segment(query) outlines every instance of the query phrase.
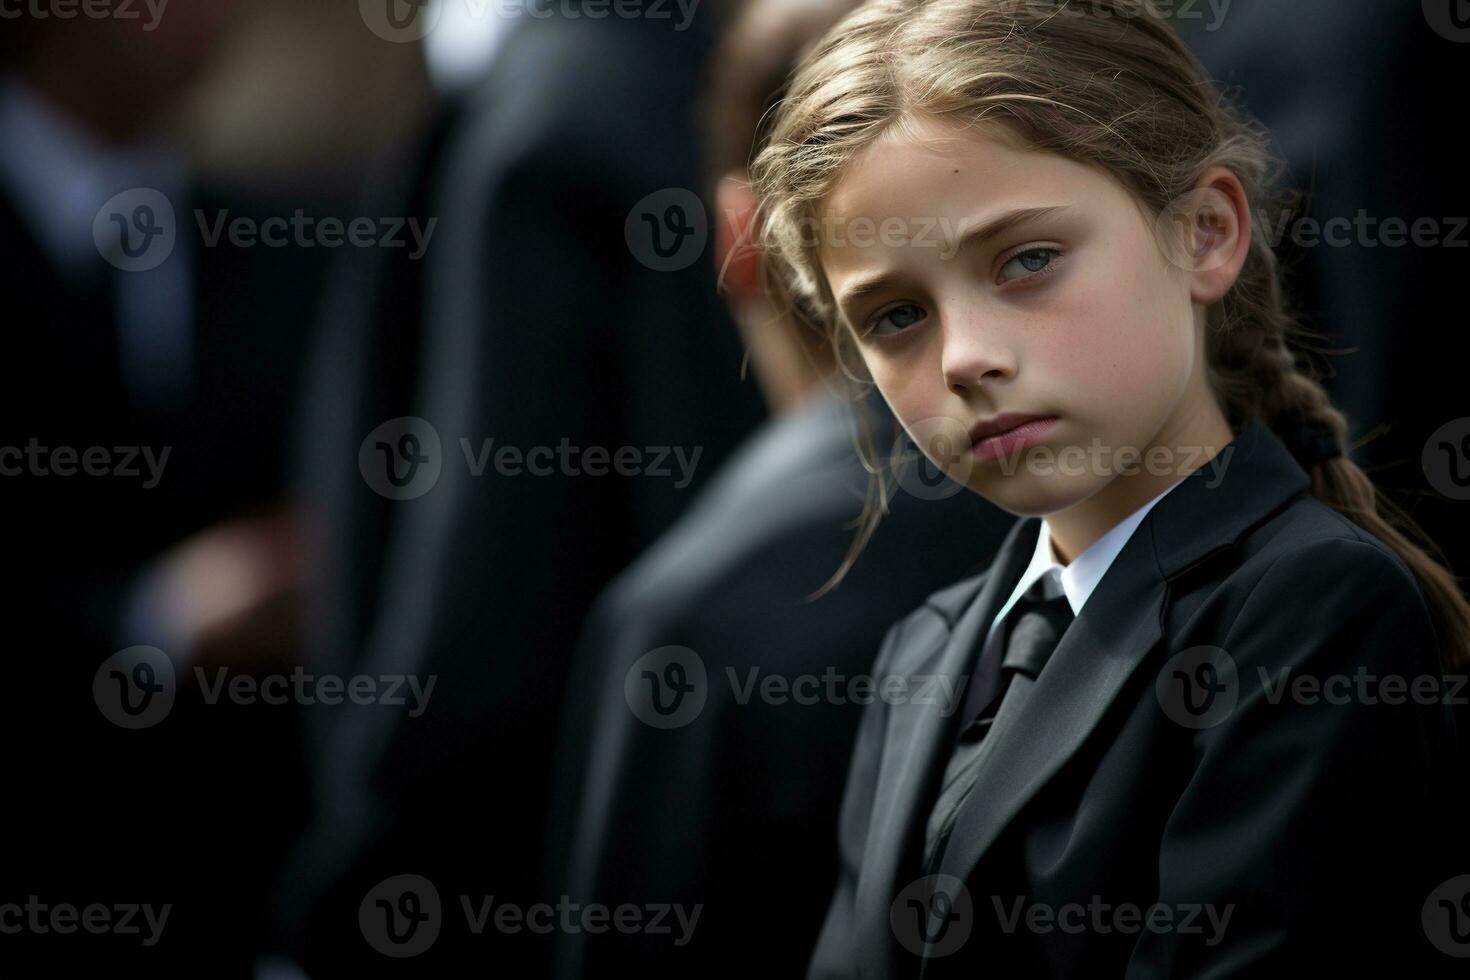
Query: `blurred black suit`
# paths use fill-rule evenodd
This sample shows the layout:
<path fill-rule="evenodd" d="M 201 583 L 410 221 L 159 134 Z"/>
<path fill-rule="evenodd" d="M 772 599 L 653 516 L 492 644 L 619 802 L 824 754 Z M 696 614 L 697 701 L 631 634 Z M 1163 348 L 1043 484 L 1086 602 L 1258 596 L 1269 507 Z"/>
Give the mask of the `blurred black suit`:
<path fill-rule="evenodd" d="M 565 673 L 583 617 L 597 591 L 679 514 L 698 486 L 761 416 L 758 396 L 740 380 L 741 351 L 717 295 L 707 255 L 680 272 L 655 272 L 636 261 L 624 239 L 624 223 L 638 201 L 663 188 L 700 186 L 691 95 L 710 40 L 702 29 L 676 33 L 666 20 L 523 18 L 477 90 L 445 120 L 417 177 L 419 206 L 440 222 L 425 258 L 413 267 L 343 270 L 341 303 L 323 341 L 322 371 L 310 384 L 313 424 L 303 441 L 307 491 L 330 518 L 325 548 L 329 577 L 314 663 L 324 669 L 437 677 L 429 710 L 412 720 L 401 711 L 332 710 L 313 721 L 314 829 L 302 840 L 277 907 L 285 945 L 316 978 L 397 965 L 367 948 L 356 915 L 366 892 L 390 874 L 428 877 L 443 899 L 446 925 L 432 948 L 400 966 L 416 976 L 481 962 L 526 977 L 546 968 L 542 936 L 469 933 L 458 896 L 528 904 L 540 899 L 540 856 L 553 745 Z M 460 439 L 477 455 L 490 437 L 495 447 L 674 447 L 701 454 L 691 485 L 677 488 L 668 476 L 520 475 L 472 475 Z M 417 499 L 383 503 L 358 472 L 358 446 L 382 422 L 408 414 L 427 420 L 440 436 L 443 468 L 435 488 Z"/>
<path fill-rule="evenodd" d="M 12 568 L 4 593 L 7 645 L 22 692 L 5 714 L 6 745 L 19 746 L 7 770 L 5 830 L 11 845 L 0 902 L 37 897 L 49 903 L 138 902 L 173 905 L 162 942 L 145 950 L 134 937 L 6 935 L 0 958 L 5 975 L 32 953 L 48 963 L 96 962 L 118 967 L 138 957 L 157 976 L 184 969 L 202 949 L 212 950 L 214 976 L 246 975 L 267 856 L 284 847 L 280 829 L 292 818 L 290 712 L 204 707 L 198 696 L 179 696 L 170 715 L 153 728 L 128 732 L 107 721 L 93 698 L 93 675 L 111 654 L 132 644 L 167 645 L 146 628 L 127 622 L 128 599 L 148 563 L 173 544 L 220 521 L 248 515 L 282 502 L 292 389 L 322 264 L 318 255 L 293 249 L 201 248 L 192 213 L 268 216 L 292 212 L 261 200 L 191 186 L 185 199 L 173 200 L 181 239 L 191 235 L 193 274 L 180 280 L 192 298 L 188 393 L 169 410 L 142 407 L 124 381 L 115 287 L 125 273 L 105 266 L 91 287 L 79 287 L 59 273 L 5 187 L 0 189 L 0 287 L 7 306 L 6 377 L 0 388 L 0 447 L 106 448 L 112 465 L 139 475 L 39 475 L 26 465 L 0 478 L 6 504 L 0 523 Z M 168 454 L 153 486 L 145 462 L 136 447 Z"/>
<path fill-rule="evenodd" d="M 168 452 L 156 486 L 144 487 L 149 469 L 141 454 L 131 460 L 140 477 L 6 476 L 10 546 L 28 556 L 26 574 L 14 581 L 12 594 L 25 622 L 37 622 L 53 644 L 98 653 L 118 641 L 126 595 L 142 565 L 173 543 L 222 519 L 247 514 L 284 499 L 285 443 L 306 324 L 315 305 L 323 257 L 320 250 L 202 246 L 193 211 L 202 210 L 210 222 L 226 210 L 232 218 L 289 214 L 295 208 L 205 188 L 191 188 L 188 199 L 174 202 L 180 239 L 190 235 L 194 275 L 183 281 L 192 294 L 190 392 L 174 409 L 156 410 L 138 405 L 124 382 L 114 286 L 129 273 L 95 263 L 107 275 L 80 289 L 59 273 L 0 187 L 0 273 L 11 327 L 6 382 L 0 389 L 4 446 L 25 446 L 32 437 L 45 447 L 145 447 Z"/>
<path fill-rule="evenodd" d="M 801 976 L 836 881 L 836 813 L 863 693 L 847 684 L 869 674 L 884 632 L 931 592 L 989 563 L 1012 517 L 947 481 L 936 488 L 953 494 L 925 500 L 900 489 L 865 552 L 843 582 L 818 600 L 805 601 L 839 566 L 850 544 L 868 476 L 852 447 L 852 407 L 821 391 L 792 413 L 772 421 L 754 436 L 679 524 L 608 589 L 590 619 L 573 672 L 551 860 L 565 864 L 556 894 L 609 907 L 675 903 L 699 914 L 686 938 L 671 913 L 672 932 L 558 933 L 557 977 Z M 705 673 L 688 672 L 707 698 L 696 717 L 670 730 L 647 724 L 630 706 L 625 680 L 643 655 L 672 644 L 688 648 Z M 895 427 L 880 397 L 868 398 L 886 450 Z M 764 703 L 759 686 L 771 676 L 795 685 L 778 703 Z M 638 698 L 646 692 L 645 679 L 634 677 Z"/>

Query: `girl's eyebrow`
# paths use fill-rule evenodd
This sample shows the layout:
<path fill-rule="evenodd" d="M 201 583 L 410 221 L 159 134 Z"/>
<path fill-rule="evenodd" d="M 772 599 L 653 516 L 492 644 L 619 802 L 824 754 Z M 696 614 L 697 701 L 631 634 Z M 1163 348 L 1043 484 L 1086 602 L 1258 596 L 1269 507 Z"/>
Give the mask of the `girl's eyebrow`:
<path fill-rule="evenodd" d="M 1053 205 L 1049 206 L 1014 209 L 985 220 L 969 230 L 965 231 L 951 254 L 957 254 L 963 250 L 981 245 L 1015 227 L 1026 222 L 1042 219 L 1068 210 L 1072 205 Z M 847 288 L 838 299 L 838 305 L 844 307 L 864 297 L 887 288 L 897 278 L 889 273 L 879 273 L 857 281 Z M 963 219 L 957 227 L 962 231 L 971 224 L 970 219 Z"/>
<path fill-rule="evenodd" d="M 1052 206 L 1018 209 L 1003 213 L 980 224 L 962 235 L 955 253 L 971 247 L 983 244 L 1017 225 L 1030 221 L 1037 220 L 1068 210 L 1071 205 L 1052 205 Z M 971 224 L 970 219 L 964 219 L 958 227 L 962 230 Z"/>

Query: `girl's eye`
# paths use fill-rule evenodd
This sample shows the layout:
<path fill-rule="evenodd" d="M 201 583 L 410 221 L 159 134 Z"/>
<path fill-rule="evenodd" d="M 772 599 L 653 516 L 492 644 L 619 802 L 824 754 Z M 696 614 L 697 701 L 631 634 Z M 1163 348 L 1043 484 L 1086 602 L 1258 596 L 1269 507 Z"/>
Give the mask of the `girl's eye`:
<path fill-rule="evenodd" d="M 925 318 L 924 310 L 911 304 L 905 304 L 888 310 L 873 322 L 872 332 L 881 335 L 891 335 L 902 331 Z"/>
<path fill-rule="evenodd" d="M 1024 279 L 1043 272 L 1052 264 L 1059 253 L 1056 249 L 1044 248 L 1034 248 L 1019 254 L 1006 263 L 1002 270 L 1002 278 L 1006 281 Z"/>

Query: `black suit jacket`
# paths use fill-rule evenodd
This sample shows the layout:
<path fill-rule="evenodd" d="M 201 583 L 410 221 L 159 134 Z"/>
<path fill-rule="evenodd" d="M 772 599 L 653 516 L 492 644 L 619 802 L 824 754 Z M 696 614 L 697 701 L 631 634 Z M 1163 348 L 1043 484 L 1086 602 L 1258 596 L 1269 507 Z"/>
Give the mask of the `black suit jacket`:
<path fill-rule="evenodd" d="M 936 485 L 940 500 L 900 492 L 860 559 L 840 585 L 817 600 L 805 601 L 836 570 L 851 542 L 868 477 L 852 446 L 850 406 L 823 393 L 754 436 L 679 524 L 605 592 L 591 616 L 573 669 L 560 771 L 564 783 L 551 857 L 567 866 L 554 893 L 604 905 L 676 903 L 699 914 L 689 935 L 616 931 L 557 935 L 558 977 L 800 976 L 821 923 L 837 868 L 831 846 L 844 769 L 861 708 L 850 682 L 868 674 L 886 629 L 936 587 L 990 563 L 1010 517 L 952 482 Z M 696 716 L 675 728 L 654 728 L 631 710 L 624 682 L 646 653 L 679 645 L 697 658 L 703 703 Z M 876 395 L 869 400 L 884 447 L 891 440 L 892 419 Z M 757 691 L 772 677 L 795 686 L 766 701 Z M 772 900 L 780 902 L 779 928 L 771 912 Z"/>
<path fill-rule="evenodd" d="M 1455 964 L 1428 944 L 1420 912 L 1435 885 L 1466 870 L 1462 855 L 1450 856 L 1445 820 L 1455 771 L 1453 718 L 1443 703 L 1331 703 L 1278 695 L 1281 676 L 1395 675 L 1441 679 L 1430 616 L 1407 568 L 1387 547 L 1305 493 L 1309 479 L 1270 430 L 1254 422 L 1217 459 L 1176 486 L 1146 515 L 1069 628 L 1042 673 L 993 723 L 976 785 L 962 804 L 948 847 L 928 883 L 920 863 L 924 830 L 955 733 L 956 720 L 921 705 L 873 705 L 862 721 L 841 812 L 841 877 L 811 965 L 810 977 L 1171 977 L 1288 976 L 1304 968 L 1395 967 L 1419 977 Z M 889 633 L 877 672 L 968 674 L 978 642 L 1032 555 L 1040 518 L 1018 521 L 990 571 L 934 595 Z M 1163 904 L 1175 925 L 1157 931 L 1137 925 L 1153 904 Z M 935 942 L 924 953 L 920 923 Z"/>
<path fill-rule="evenodd" d="M 144 409 L 125 385 L 113 289 L 121 271 L 81 289 L 59 273 L 6 191 L 0 188 L 0 289 L 6 305 L 6 373 L 0 388 L 0 447 L 105 448 L 117 476 L 12 474 L 0 477 L 5 502 L 0 533 L 18 565 L 0 597 L 7 643 L 28 689 L 0 724 L 5 744 L 32 745 L 7 767 L 5 795 L 18 802 L 0 821 L 13 847 L 0 888 L 0 904 L 46 894 L 175 904 L 164 941 L 149 949 L 106 936 L 6 936 L 0 972 L 20 974 L 19 957 L 34 952 L 49 962 L 138 963 L 157 977 L 196 969 L 199 950 L 210 950 L 215 976 L 247 975 L 267 862 L 284 843 L 283 829 L 299 806 L 290 763 L 259 769 L 261 758 L 290 759 L 295 755 L 286 711 L 262 712 L 181 695 L 166 721 L 143 731 L 124 731 L 107 720 L 92 697 L 93 674 L 112 653 L 134 644 L 165 645 L 155 635 L 124 624 L 125 601 L 149 563 L 192 533 L 282 503 L 292 388 L 323 266 L 321 249 L 202 247 L 193 212 L 262 218 L 290 213 L 302 203 L 258 198 L 195 186 L 174 203 L 180 241 L 192 236 L 191 390 L 181 406 L 169 411 Z M 148 855 L 100 831 L 99 815 L 126 807 L 133 828 L 167 828 L 168 847 Z M 218 839 L 232 840 L 237 853 L 228 874 L 188 858 Z M 138 446 L 163 464 L 155 485 Z"/>
<path fill-rule="evenodd" d="M 113 292 L 116 280 L 131 274 L 95 264 L 110 275 L 82 289 L 58 272 L 3 187 L 0 191 L 0 281 L 9 329 L 4 381 L 0 388 L 0 447 L 25 447 L 32 438 L 42 447 L 106 447 L 118 468 L 136 470 L 140 477 L 43 477 L 27 473 L 6 477 L 7 510 L 0 523 L 14 552 L 28 555 L 26 572 L 9 587 L 16 617 L 10 625 L 38 629 L 47 645 L 86 658 L 88 674 L 119 643 L 147 640 L 119 635 L 124 598 L 142 567 L 178 541 L 215 523 L 279 503 L 285 494 L 286 442 L 293 405 L 292 378 L 304 353 L 301 338 L 316 301 L 324 262 L 309 249 L 202 247 L 193 212 L 256 219 L 286 213 L 301 204 L 249 198 L 216 189 L 190 186 L 188 197 L 174 202 L 178 235 L 189 240 L 192 277 L 185 279 L 194 305 L 189 327 L 191 383 L 187 399 L 173 411 L 149 410 L 135 403 L 126 388 Z M 114 447 L 147 447 L 162 469 L 154 486 L 146 457 Z"/>

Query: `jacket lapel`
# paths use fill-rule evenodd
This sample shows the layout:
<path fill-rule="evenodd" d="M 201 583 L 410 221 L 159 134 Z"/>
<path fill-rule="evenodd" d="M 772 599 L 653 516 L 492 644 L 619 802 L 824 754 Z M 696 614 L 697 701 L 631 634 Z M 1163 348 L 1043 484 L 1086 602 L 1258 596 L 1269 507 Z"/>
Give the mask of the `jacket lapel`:
<path fill-rule="evenodd" d="M 978 778 L 962 805 L 937 873 L 967 882 L 979 860 L 1014 817 L 1082 746 L 1133 673 L 1162 639 L 1168 579 L 1238 538 L 1310 486 L 1310 480 L 1272 431 L 1254 421 L 1214 461 L 1190 474 L 1150 511 L 1113 563 L 1063 637 L 1031 691 L 1010 716 L 998 716 L 988 738 Z M 977 641 L 978 619 L 987 624 L 1020 575 L 1020 567 L 991 583 L 962 621 L 969 628 L 957 629 L 943 655 L 946 663 L 966 665 Z M 912 759 L 914 770 L 944 767 L 932 757 L 940 749 L 933 739 L 922 742 L 925 752 Z M 1037 520 L 1022 522 L 1033 548 Z"/>
<path fill-rule="evenodd" d="M 979 592 L 961 607 L 947 638 L 921 659 L 894 665 L 908 676 L 927 674 L 949 679 L 953 685 L 942 704 L 921 704 L 908 701 L 890 706 L 889 721 L 856 899 L 859 921 L 887 923 L 894 896 L 918 875 L 928 808 L 937 790 L 955 735 L 972 667 L 972 653 L 1029 562 L 1040 530 L 1040 518 L 1018 520 L 1005 537 L 989 570 L 979 577 Z M 861 940 L 868 963 L 890 962 L 897 951 L 889 928 L 864 930 Z"/>

